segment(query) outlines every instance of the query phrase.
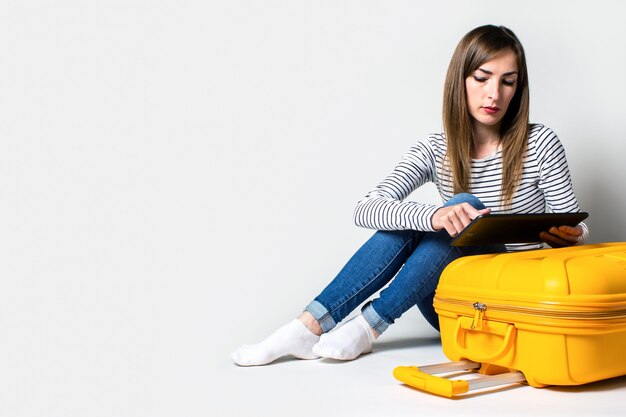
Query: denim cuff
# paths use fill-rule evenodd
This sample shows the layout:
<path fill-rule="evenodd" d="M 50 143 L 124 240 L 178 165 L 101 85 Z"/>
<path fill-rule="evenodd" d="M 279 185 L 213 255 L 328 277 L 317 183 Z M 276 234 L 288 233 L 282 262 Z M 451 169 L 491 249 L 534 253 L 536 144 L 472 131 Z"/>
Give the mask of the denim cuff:
<path fill-rule="evenodd" d="M 304 310 L 308 312 L 318 321 L 323 333 L 326 333 L 333 329 L 336 325 L 335 321 L 330 314 L 330 312 L 322 304 L 315 300 L 311 301 Z"/>
<path fill-rule="evenodd" d="M 391 324 L 383 320 L 380 316 L 374 309 L 370 301 L 362 309 L 362 314 L 364 318 L 368 323 L 379 335 L 383 333 Z"/>

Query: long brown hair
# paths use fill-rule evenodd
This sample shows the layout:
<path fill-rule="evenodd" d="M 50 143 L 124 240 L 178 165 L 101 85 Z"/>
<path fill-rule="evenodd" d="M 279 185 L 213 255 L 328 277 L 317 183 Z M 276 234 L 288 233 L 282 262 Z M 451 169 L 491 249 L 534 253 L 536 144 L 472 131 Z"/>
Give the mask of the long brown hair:
<path fill-rule="evenodd" d="M 465 35 L 458 45 L 452 57 L 447 73 L 444 90 L 443 109 L 443 121 L 447 142 L 446 164 L 452 175 L 454 194 L 468 190 L 472 149 L 473 143 L 472 120 L 467 106 L 465 80 L 484 63 L 494 58 L 503 51 L 508 49 L 513 51 L 517 60 L 518 71 L 517 88 L 506 113 L 502 120 L 500 134 L 503 154 L 502 195 L 505 208 L 510 205 L 521 176 L 527 145 L 529 129 L 529 97 L 526 61 L 523 47 L 514 33 L 506 27 L 501 26 L 486 25 L 474 29 Z"/>

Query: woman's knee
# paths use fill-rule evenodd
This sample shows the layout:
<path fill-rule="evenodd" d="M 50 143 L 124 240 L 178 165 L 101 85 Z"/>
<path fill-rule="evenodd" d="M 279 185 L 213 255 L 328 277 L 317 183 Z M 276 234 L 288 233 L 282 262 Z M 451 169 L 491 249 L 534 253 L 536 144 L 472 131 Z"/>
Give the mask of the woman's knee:
<path fill-rule="evenodd" d="M 455 195 L 443 205 L 448 206 L 455 205 L 463 203 L 468 203 L 475 208 L 479 210 L 486 208 L 482 201 L 472 194 L 468 193 L 460 193 Z"/>
<path fill-rule="evenodd" d="M 372 237 L 381 240 L 386 240 L 395 241 L 399 240 L 404 241 L 409 240 L 413 238 L 416 230 L 393 230 L 389 231 L 385 230 L 377 230 Z"/>
<path fill-rule="evenodd" d="M 414 230 L 405 230 L 383 231 L 378 230 L 370 239 L 370 243 L 387 248 L 396 247 L 409 247 L 411 250 L 421 238 L 422 233 Z"/>

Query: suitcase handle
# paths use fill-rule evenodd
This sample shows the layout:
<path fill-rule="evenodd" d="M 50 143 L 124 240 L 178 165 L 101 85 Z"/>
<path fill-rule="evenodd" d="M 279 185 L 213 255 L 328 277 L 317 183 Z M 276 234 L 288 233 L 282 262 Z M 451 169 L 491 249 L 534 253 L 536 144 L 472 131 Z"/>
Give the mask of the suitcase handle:
<path fill-rule="evenodd" d="M 409 366 L 400 366 L 395 368 L 393 372 L 394 377 L 408 385 L 418 389 L 449 398 L 473 390 L 513 383 L 525 381 L 524 375 L 520 372 L 513 372 L 490 376 L 479 374 L 476 378 L 468 380 L 451 380 L 444 377 L 440 377 L 433 374 L 475 370 L 480 368 L 481 364 L 470 361 L 460 361 L 421 367 Z"/>
<path fill-rule="evenodd" d="M 487 326 L 483 326 L 481 330 L 473 328 L 472 324 L 473 320 L 468 317 L 460 316 L 457 321 L 455 342 L 457 349 L 463 357 L 470 359 L 476 362 L 487 363 L 492 363 L 506 355 L 511 348 L 516 338 L 516 329 L 514 325 L 508 323 L 494 322 L 489 322 Z M 463 343 L 463 336 L 466 331 L 479 331 L 498 335 L 504 337 L 502 344 L 494 353 L 489 354 L 485 354 L 475 350 L 471 350 L 466 348 Z"/>
<path fill-rule="evenodd" d="M 421 390 L 450 398 L 454 396 L 468 392 L 469 388 L 468 382 L 464 380 L 452 380 L 430 374 L 435 373 L 450 372 L 456 370 L 463 370 L 480 368 L 480 364 L 476 364 L 473 368 L 468 368 L 469 361 L 461 361 L 447 364 L 433 365 L 431 367 L 442 366 L 446 366 L 446 369 L 428 370 L 429 366 L 420 368 L 413 366 L 400 366 L 395 368 L 393 372 L 394 377 L 408 385 Z"/>

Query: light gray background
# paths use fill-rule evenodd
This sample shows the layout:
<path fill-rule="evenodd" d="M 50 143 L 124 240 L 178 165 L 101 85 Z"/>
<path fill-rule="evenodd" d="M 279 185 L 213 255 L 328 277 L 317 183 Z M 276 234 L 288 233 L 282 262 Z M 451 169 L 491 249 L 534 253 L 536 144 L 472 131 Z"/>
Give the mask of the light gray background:
<path fill-rule="evenodd" d="M 505 1 L 481 3 L 457 1 L 222 1 L 1 1 L 0 5 L 0 416 L 123 416 L 320 415 L 339 410 L 345 415 L 412 415 L 419 413 L 497 413 L 514 403 L 536 414 L 611 414 L 623 405 L 624 379 L 580 391 L 520 389 L 454 402 L 407 391 L 389 376 L 394 366 L 444 360 L 435 335 L 412 309 L 390 332 L 378 352 L 349 364 L 282 362 L 272 367 L 239 370 L 226 355 L 241 343 L 256 341 L 295 315 L 319 291 L 371 232 L 352 226 L 353 204 L 389 172 L 416 139 L 439 130 L 443 77 L 455 44 L 470 28 L 487 23 L 505 24 L 516 32 L 526 48 L 530 73 L 531 119 L 553 127 L 565 145 L 579 201 L 589 213 L 592 242 L 626 240 L 624 177 L 626 29 L 621 1 Z M 426 187 L 411 198 L 438 201 L 433 188 Z M 313 396 L 301 391 L 314 387 Z"/>

